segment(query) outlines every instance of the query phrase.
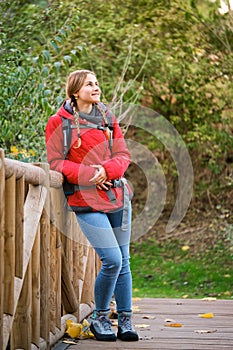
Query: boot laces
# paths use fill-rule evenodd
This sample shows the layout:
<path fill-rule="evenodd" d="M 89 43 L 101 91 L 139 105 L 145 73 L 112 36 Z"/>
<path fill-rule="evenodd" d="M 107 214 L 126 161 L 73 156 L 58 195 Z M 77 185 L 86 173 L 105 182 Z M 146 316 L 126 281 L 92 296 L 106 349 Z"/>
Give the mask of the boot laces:
<path fill-rule="evenodd" d="M 104 330 L 109 331 L 111 331 L 111 322 L 108 318 L 107 316 L 103 315 L 102 315 L 98 317 L 99 320 L 104 329 Z"/>
<path fill-rule="evenodd" d="M 122 316 L 121 319 L 121 324 L 125 329 L 130 330 L 132 329 L 131 322 L 131 321 L 130 317 L 126 316 Z"/>

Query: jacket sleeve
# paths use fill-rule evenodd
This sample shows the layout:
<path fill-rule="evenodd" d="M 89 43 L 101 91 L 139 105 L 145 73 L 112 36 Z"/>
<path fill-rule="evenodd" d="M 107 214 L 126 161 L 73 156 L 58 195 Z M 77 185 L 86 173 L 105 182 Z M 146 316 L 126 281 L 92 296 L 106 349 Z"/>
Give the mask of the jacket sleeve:
<path fill-rule="evenodd" d="M 124 175 L 124 174 L 128 167 L 130 163 L 130 153 L 128 149 L 121 129 L 115 116 L 113 116 L 113 138 L 112 155 L 111 159 L 102 162 L 101 165 L 103 165 L 107 174 L 109 180 L 117 179 L 118 178 Z"/>
<path fill-rule="evenodd" d="M 59 116 L 55 115 L 55 116 L 50 117 L 46 126 L 45 134 L 46 136 L 46 142 L 47 158 L 51 169 L 59 172 L 63 174 L 66 178 L 68 182 L 75 184 L 79 184 L 85 186 L 89 186 L 93 185 L 88 180 L 94 176 L 95 169 L 87 165 L 82 164 L 71 161 L 64 158 L 64 152 L 62 126 L 62 120 Z"/>

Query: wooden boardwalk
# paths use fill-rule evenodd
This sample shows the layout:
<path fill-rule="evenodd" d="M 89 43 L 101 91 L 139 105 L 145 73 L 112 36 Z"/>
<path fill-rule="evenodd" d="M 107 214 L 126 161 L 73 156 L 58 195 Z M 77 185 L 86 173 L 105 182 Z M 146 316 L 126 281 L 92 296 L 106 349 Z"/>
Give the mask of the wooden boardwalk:
<path fill-rule="evenodd" d="M 233 350 L 233 300 L 210 300 L 178 299 L 134 299 L 133 304 L 134 313 L 133 320 L 134 327 L 138 331 L 140 338 L 139 342 L 123 342 L 119 340 L 115 342 L 103 342 L 92 339 L 79 340 L 77 344 L 69 346 L 69 349 L 78 350 L 78 349 L 93 350 L 109 350 L 122 349 L 126 350 L 130 349 L 177 350 L 225 350 Z M 213 318 L 204 318 L 199 315 L 213 313 Z"/>

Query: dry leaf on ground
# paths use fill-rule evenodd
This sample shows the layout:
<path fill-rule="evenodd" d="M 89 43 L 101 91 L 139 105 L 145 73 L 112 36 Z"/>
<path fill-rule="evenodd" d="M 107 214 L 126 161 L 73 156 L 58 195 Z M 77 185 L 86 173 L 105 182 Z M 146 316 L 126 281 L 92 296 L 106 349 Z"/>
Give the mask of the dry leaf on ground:
<path fill-rule="evenodd" d="M 147 328 L 151 326 L 147 324 L 138 324 L 136 325 L 135 326 L 135 327 L 140 328 Z"/>
<path fill-rule="evenodd" d="M 206 297 L 201 299 L 203 301 L 215 301 L 218 299 L 215 297 Z"/>
<path fill-rule="evenodd" d="M 201 334 L 206 333 L 212 333 L 217 332 L 217 329 L 212 329 L 214 330 L 196 330 L 193 332 Z"/>
<path fill-rule="evenodd" d="M 173 319 L 170 319 L 168 318 L 163 321 L 167 323 L 172 322 L 170 323 L 175 323 L 177 322 Z"/>
<path fill-rule="evenodd" d="M 209 313 L 199 314 L 199 317 L 204 318 L 213 318 L 214 316 L 215 315 L 211 312 Z"/>

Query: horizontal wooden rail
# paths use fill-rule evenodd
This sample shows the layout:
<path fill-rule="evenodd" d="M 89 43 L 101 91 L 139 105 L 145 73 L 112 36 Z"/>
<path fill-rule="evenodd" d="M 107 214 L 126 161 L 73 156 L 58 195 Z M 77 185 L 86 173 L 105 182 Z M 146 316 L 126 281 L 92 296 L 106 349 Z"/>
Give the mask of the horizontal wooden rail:
<path fill-rule="evenodd" d="M 45 183 L 46 175 L 45 171 L 41 168 L 36 166 L 29 163 L 26 163 L 11 159 L 6 159 L 4 160 L 5 164 L 5 175 L 6 179 L 10 177 L 14 174 L 17 180 L 23 176 L 24 176 L 26 182 L 33 185 L 44 185 Z M 50 178 L 50 186 L 55 188 L 59 188 L 61 187 L 63 182 L 63 178 L 62 174 L 55 171 L 50 170 L 49 172 Z M 0 159 L 0 169 L 2 165 L 2 162 Z"/>
<path fill-rule="evenodd" d="M 49 349 L 64 334 L 66 326 L 65 321 L 68 317 L 78 322 L 92 312 L 94 305 L 93 287 L 95 278 L 101 263 L 80 229 L 75 214 L 66 210 L 64 205 L 65 197 L 62 189 L 63 177 L 59 172 L 49 170 L 49 165 L 45 163 L 31 164 L 5 158 L 4 151 L 0 148 L 0 349 L 5 350 L 9 345 L 11 350 L 18 349 Z"/>

